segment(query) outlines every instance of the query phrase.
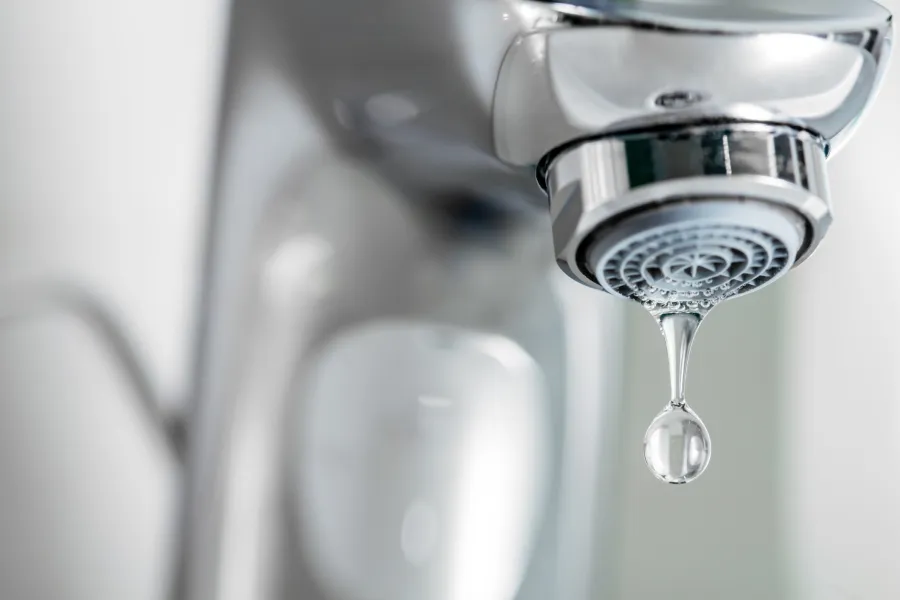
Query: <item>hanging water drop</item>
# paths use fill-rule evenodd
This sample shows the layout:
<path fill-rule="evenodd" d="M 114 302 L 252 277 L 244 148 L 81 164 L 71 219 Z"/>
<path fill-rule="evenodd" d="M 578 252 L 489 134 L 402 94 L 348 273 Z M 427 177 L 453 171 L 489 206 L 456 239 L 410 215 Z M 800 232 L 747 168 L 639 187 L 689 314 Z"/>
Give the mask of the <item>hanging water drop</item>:
<path fill-rule="evenodd" d="M 659 480 L 672 484 L 681 484 L 688 483 L 700 476 L 708 465 L 711 451 L 711 441 L 706 427 L 697 415 L 685 404 L 670 403 L 654 420 L 647 431 L 644 441 L 644 449 L 645 459 L 650 470 Z"/>
<path fill-rule="evenodd" d="M 656 316 L 666 341 L 670 373 L 671 399 L 665 408 L 653 421 L 645 434 L 644 443 L 645 459 L 650 470 L 658 479 L 671 484 L 689 483 L 701 475 L 708 465 L 711 452 L 711 441 L 707 430 L 701 419 L 686 405 L 684 391 L 685 376 L 692 342 L 703 317 L 701 313 L 669 313 Z"/>

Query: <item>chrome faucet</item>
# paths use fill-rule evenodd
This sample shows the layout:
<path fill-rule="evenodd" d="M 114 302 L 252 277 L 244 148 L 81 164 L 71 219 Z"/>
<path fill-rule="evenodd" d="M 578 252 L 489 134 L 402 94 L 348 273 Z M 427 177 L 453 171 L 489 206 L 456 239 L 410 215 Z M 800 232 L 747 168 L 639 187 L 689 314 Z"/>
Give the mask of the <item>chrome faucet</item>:
<path fill-rule="evenodd" d="M 459 568 L 433 576 L 443 585 L 416 583 L 398 592 L 385 573 L 367 580 L 387 597 L 442 599 L 586 598 L 591 573 L 583 554 L 598 551 L 592 540 L 603 523 L 589 523 L 594 486 L 566 469 L 592 469 L 590 457 L 572 467 L 565 459 L 603 451 L 600 429 L 573 436 L 570 427 L 598 416 L 571 398 L 578 390 L 566 373 L 566 338 L 578 333 L 569 315 L 578 289 L 555 294 L 547 268 L 554 255 L 562 270 L 578 283 L 664 310 L 702 309 L 775 280 L 814 251 L 832 222 L 825 159 L 843 146 L 876 91 L 890 53 L 891 16 L 869 0 L 827 9 L 782 1 L 763 9 L 756 3 L 545 2 L 518 0 L 388 0 L 378 3 L 283 0 L 234 0 L 210 212 L 207 268 L 190 415 L 184 428 L 185 486 L 174 599 L 357 597 L 356 575 L 306 549 L 296 533 L 327 537 L 326 517 L 298 518 L 294 504 L 320 502 L 306 496 L 296 466 L 297 425 L 309 407 L 292 399 L 323 376 L 303 367 L 324 343 L 369 320 L 416 320 L 434 324 L 434 346 L 508 362 L 517 382 L 542 380 L 515 393 L 545 388 L 547 398 L 568 404 L 564 415 L 533 422 L 540 410 L 509 413 L 522 438 L 550 440 L 534 448 L 528 473 L 542 474 L 514 489 L 524 505 L 506 549 L 484 557 L 501 575 L 459 581 Z M 370 331 L 373 349 L 419 348 L 421 331 L 401 325 L 388 334 Z M 571 572 L 546 575 L 540 565 L 567 551 Z M 685 275 L 677 260 L 702 252 L 707 271 Z M 419 394 L 422 407 L 440 407 L 445 399 Z M 583 528 L 564 522 L 563 513 L 587 519 Z M 428 506 L 413 513 L 429 524 Z M 334 191 L 352 183 L 356 193 Z"/>

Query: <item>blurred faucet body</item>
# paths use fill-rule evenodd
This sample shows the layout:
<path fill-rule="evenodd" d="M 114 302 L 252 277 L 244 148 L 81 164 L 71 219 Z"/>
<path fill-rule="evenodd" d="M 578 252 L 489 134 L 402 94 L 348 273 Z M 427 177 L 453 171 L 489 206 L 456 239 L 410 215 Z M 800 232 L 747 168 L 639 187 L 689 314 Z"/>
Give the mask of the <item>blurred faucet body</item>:
<path fill-rule="evenodd" d="M 422 221 L 432 249 L 461 252 L 470 245 L 504 249 L 511 256 L 534 243 L 539 256 L 546 249 L 573 280 L 618 296 L 681 308 L 703 300 L 704 282 L 682 280 L 648 268 L 629 279 L 627 247 L 633 238 L 689 224 L 731 231 L 710 251 L 731 259 L 738 254 L 771 253 L 753 277 L 760 286 L 809 256 L 823 238 L 831 220 L 825 161 L 845 143 L 878 87 L 891 45 L 890 13 L 868 0 L 828 11 L 780 2 L 769 8 L 725 2 L 713 5 L 573 0 L 567 3 L 508 0 L 389 0 L 379 3 L 234 0 L 210 208 L 206 274 L 189 422 L 187 472 L 174 596 L 183 600 L 301 597 L 310 587 L 289 563 L 298 553 L 291 538 L 290 485 L 285 474 L 291 453 L 289 393 L 299 362 L 296 335 L 274 322 L 326 336 L 370 314 L 432 314 L 439 309 L 402 287 L 383 292 L 363 308 L 348 309 L 350 300 L 329 288 L 312 301 L 306 274 L 280 301 L 267 296 L 269 259 L 289 240 L 322 224 L 272 201 L 289 194 L 299 163 L 308 159 L 292 107 L 302 105 L 333 153 L 366 167 Z M 360 276 L 354 285 L 387 287 L 404 278 L 404 265 L 384 260 L 378 275 Z M 750 275 L 736 283 L 710 283 L 723 298 L 749 290 Z M 314 324 L 302 313 L 311 301 L 332 305 L 333 312 Z M 472 302 L 493 306 L 511 302 L 486 290 L 473 293 Z M 250 529 L 256 545 L 249 553 L 239 532 Z M 363 220 L 381 206 L 374 200 L 355 217 Z M 527 260 L 509 272 L 538 273 Z M 468 318 L 450 311 L 450 322 Z M 309 251 L 297 269 L 309 267 Z"/>

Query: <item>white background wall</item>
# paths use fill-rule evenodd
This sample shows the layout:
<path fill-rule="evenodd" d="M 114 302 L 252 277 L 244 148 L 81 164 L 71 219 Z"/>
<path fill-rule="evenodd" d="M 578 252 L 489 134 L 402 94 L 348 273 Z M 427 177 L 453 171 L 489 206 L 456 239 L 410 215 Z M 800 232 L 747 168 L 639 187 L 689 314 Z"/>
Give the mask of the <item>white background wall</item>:
<path fill-rule="evenodd" d="M 796 551 L 798 580 L 807 598 L 825 600 L 851 598 L 900 598 L 900 515 L 900 480 L 896 475 L 900 453 L 900 349 L 897 342 L 900 326 L 891 312 L 900 291 L 900 211 L 898 179 L 900 172 L 900 66 L 895 55 L 883 92 L 849 146 L 831 161 L 831 182 L 836 221 L 819 252 L 793 275 L 788 286 L 789 302 L 785 316 L 786 387 L 783 394 L 789 411 L 783 427 L 789 432 L 786 469 L 787 493 L 792 502 L 788 517 Z M 898 15 L 900 2 L 885 0 L 884 4 Z"/>
<path fill-rule="evenodd" d="M 222 0 L 91 0 L 85 3 L 50 0 L 4 0 L 0 5 L 0 284 L 53 278 L 79 281 L 108 301 L 129 326 L 165 396 L 176 397 L 183 392 L 199 260 L 203 197 L 225 15 Z M 48 317 L 0 329 L 0 597 L 19 600 L 160 599 L 173 511 L 173 469 L 134 408 L 128 389 L 90 332 L 70 317 Z"/>

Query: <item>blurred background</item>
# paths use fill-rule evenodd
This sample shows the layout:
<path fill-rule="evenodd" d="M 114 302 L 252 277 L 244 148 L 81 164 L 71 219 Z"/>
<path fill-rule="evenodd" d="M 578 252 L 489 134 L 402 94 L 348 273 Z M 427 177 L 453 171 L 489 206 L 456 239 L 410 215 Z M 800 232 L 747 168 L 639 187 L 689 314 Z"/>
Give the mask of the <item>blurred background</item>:
<path fill-rule="evenodd" d="M 816 256 L 775 286 L 718 308 L 703 326 L 693 353 L 687 395 L 713 435 L 714 457 L 706 475 L 694 484 L 672 489 L 656 482 L 642 463 L 641 440 L 647 425 L 668 398 L 664 346 L 655 323 L 641 309 L 580 287 L 554 270 L 548 237 L 533 244 L 527 230 L 497 248 L 474 232 L 467 247 L 426 245 L 430 231 L 392 200 L 393 189 L 369 169 L 332 148 L 298 96 L 286 104 L 275 79 L 256 99 L 274 122 L 257 136 L 294 174 L 279 182 L 261 227 L 274 242 L 261 244 L 263 318 L 254 325 L 262 381 L 275 368 L 292 403 L 294 508 L 300 569 L 311 574 L 298 597 L 329 599 L 681 598 L 884 600 L 900 597 L 899 506 L 900 408 L 898 326 L 888 310 L 898 282 L 896 140 L 900 133 L 900 70 L 893 68 L 875 105 L 846 149 L 830 163 L 836 223 Z M 72 282 L 101 300 L 128 331 L 167 414 L 179 414 L 190 395 L 217 115 L 228 25 L 227 2 L 4 0 L 0 19 L 0 291 L 48 281 Z M 76 315 L 52 310 L 0 321 L 0 597 L 14 599 L 164 599 L 178 538 L 179 465 L 142 413 L 133 390 L 101 339 Z M 231 544 L 253 554 L 252 517 Z M 369 107 L 387 120 L 403 117 L 404 105 Z M 275 364 L 284 345 L 303 345 L 289 364 Z M 225 573 L 233 598 L 257 597 Z M 365 300 L 367 281 L 395 291 Z M 303 342 L 285 339 L 284 329 L 310 332 Z M 316 313 L 328 293 L 341 305 Z M 370 319 L 368 302 L 387 307 Z M 474 296 L 485 314 L 467 312 Z M 353 326 L 330 326 L 335 314 Z"/>

